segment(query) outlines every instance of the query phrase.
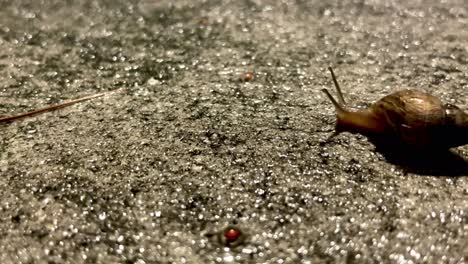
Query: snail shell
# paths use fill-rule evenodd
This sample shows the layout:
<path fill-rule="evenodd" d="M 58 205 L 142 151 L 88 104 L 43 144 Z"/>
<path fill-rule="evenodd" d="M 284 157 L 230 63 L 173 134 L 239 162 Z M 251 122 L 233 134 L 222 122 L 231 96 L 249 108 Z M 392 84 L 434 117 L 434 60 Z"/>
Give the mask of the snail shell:
<path fill-rule="evenodd" d="M 402 90 L 388 95 L 371 105 L 368 109 L 360 110 L 348 110 L 344 108 L 345 102 L 340 88 L 332 69 L 329 67 L 338 95 L 339 101 L 336 101 L 326 89 L 322 90 L 335 106 L 337 113 L 336 129 L 335 134 L 343 132 L 359 133 L 368 136 L 376 136 L 391 137 L 399 140 L 403 143 L 410 146 L 420 148 L 448 148 L 468 144 L 468 117 L 462 110 L 455 106 L 450 104 L 443 104 L 440 99 L 425 92 L 417 90 Z"/>

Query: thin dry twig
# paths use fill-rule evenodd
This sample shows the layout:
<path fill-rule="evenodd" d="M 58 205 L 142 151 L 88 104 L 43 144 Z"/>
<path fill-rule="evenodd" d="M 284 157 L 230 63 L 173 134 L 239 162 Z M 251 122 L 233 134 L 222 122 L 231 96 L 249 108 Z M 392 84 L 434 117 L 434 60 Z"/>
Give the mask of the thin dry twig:
<path fill-rule="evenodd" d="M 30 117 L 40 114 L 53 111 L 67 107 L 75 104 L 81 102 L 89 100 L 113 93 L 117 92 L 118 90 L 115 91 L 105 92 L 92 95 L 79 98 L 62 103 L 45 107 L 31 111 L 12 116 L 0 117 L 0 123 L 6 123 L 15 121 L 23 118 Z"/>

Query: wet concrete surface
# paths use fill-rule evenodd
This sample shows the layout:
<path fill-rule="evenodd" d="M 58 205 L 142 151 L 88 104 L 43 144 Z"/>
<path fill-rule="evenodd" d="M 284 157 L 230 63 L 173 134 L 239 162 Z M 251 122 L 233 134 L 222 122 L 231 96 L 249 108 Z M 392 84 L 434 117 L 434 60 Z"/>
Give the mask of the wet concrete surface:
<path fill-rule="evenodd" d="M 463 1 L 256 1 L 126 1 L 22 1 L 0 1 L 0 115 L 10 115 L 89 94 L 120 89 L 117 93 L 50 113 L 0 126 L 0 263 L 458 263 L 468 262 L 468 191 L 467 146 L 445 152 L 418 154 L 379 150 L 364 136 L 344 133 L 327 142 L 334 129 L 334 108 L 320 90 L 333 87 L 326 67 L 333 66 L 350 104 L 363 107 L 394 91 L 405 88 L 422 89 L 468 110 L 468 5 Z"/>

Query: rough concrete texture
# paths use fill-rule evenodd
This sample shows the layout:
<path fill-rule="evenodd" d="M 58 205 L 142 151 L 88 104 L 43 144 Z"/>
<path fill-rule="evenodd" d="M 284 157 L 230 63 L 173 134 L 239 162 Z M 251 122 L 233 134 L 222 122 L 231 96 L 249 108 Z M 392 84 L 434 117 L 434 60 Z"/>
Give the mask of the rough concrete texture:
<path fill-rule="evenodd" d="M 349 102 L 356 106 L 365 106 L 387 94 L 403 88 L 422 89 L 468 110 L 468 5 L 463 0 L 393 1 L 250 0 L 200 1 L 143 1 L 109 0 L 105 1 L 13 0 L 0 2 L 0 115 L 9 115 L 94 93 L 122 89 L 117 93 L 60 110 L 0 126 L 0 263 L 418 263 L 468 263 L 468 165 L 468 147 L 460 147 L 445 153 L 432 153 L 424 157 L 413 154 L 380 152 L 365 136 L 344 133 L 326 143 L 335 126 L 334 108 L 319 89 L 333 86 L 326 67 L 333 66 Z M 229 225 L 234 225 L 243 231 L 243 240 L 228 248 L 220 232 Z M 246 72 L 253 72 L 253 80 L 243 80 Z"/>

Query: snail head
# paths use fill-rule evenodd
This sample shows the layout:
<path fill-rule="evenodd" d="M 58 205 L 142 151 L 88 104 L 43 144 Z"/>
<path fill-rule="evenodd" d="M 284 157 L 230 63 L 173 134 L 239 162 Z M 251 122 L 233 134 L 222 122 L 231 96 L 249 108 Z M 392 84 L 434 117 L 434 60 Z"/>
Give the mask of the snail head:
<path fill-rule="evenodd" d="M 440 142 L 447 147 L 454 147 L 463 145 L 468 144 L 468 115 L 462 110 L 458 107 L 454 105 L 450 104 L 444 105 L 445 115 L 445 120 L 444 124 L 440 126 L 438 138 L 440 138 Z"/>

